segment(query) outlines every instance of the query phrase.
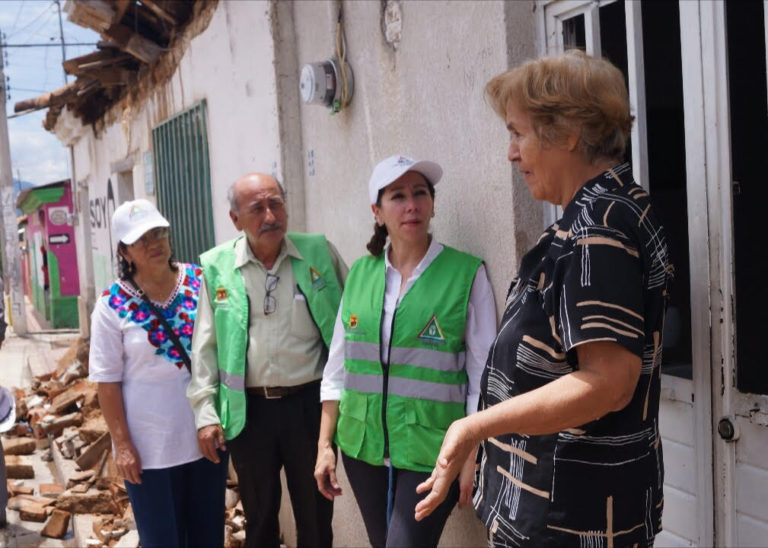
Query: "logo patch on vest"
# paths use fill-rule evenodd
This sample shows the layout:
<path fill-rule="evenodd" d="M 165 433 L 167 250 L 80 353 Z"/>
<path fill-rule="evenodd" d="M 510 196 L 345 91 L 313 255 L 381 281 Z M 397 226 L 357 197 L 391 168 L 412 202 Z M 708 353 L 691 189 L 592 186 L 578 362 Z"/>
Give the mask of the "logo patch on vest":
<path fill-rule="evenodd" d="M 218 286 L 216 290 L 215 295 L 215 299 L 217 303 L 219 303 L 227 300 L 228 297 L 226 288 L 222 286 Z"/>
<path fill-rule="evenodd" d="M 435 342 L 445 343 L 445 339 L 435 314 L 433 314 L 429 321 L 421 331 L 418 336 L 419 339 Z"/>
<path fill-rule="evenodd" d="M 357 313 L 352 313 L 344 326 L 345 333 L 352 334 L 359 336 L 365 335 L 366 333 L 364 330 L 358 329 L 359 325 L 359 317 Z"/>
<path fill-rule="evenodd" d="M 316 291 L 320 291 L 326 287 L 326 281 L 318 270 L 314 267 L 310 265 L 310 276 L 313 288 Z"/>

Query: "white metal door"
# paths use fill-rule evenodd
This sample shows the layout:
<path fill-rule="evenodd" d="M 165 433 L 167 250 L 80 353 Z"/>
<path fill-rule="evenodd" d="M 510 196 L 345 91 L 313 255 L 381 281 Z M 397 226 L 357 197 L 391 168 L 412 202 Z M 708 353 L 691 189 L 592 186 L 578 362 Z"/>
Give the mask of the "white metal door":
<path fill-rule="evenodd" d="M 665 466 L 665 502 L 662 532 L 656 540 L 657 546 L 682 546 L 711 545 L 713 541 L 712 444 L 709 294 L 709 240 L 707 234 L 708 207 L 706 187 L 701 77 L 698 78 L 698 97 L 688 89 L 690 58 L 684 52 L 692 46 L 685 44 L 681 33 L 685 18 L 676 2 L 645 3 L 620 0 L 541 2 L 539 28 L 541 37 L 540 53 L 555 53 L 571 47 L 584 48 L 588 53 L 608 57 L 626 74 L 634 121 L 630 153 L 636 180 L 650 191 L 673 246 L 673 259 L 678 270 L 665 331 L 664 362 L 662 366 L 662 399 L 660 405 L 660 424 Z M 549 221 L 554 221 L 559 212 L 553 207 L 547 212 Z M 699 114 L 691 118 L 687 112 L 697 110 Z M 700 73 L 701 62 L 693 62 Z"/>
<path fill-rule="evenodd" d="M 756 168 L 761 162 L 748 161 L 747 165 L 736 155 L 745 139 L 758 140 L 757 150 L 768 151 L 765 134 L 766 118 L 765 89 L 765 2 L 740 5 L 726 1 L 681 2 L 681 12 L 685 11 L 687 48 L 693 57 L 698 50 L 701 59 L 691 59 L 688 81 L 701 92 L 691 92 L 691 116 L 701 113 L 696 124 L 703 133 L 709 246 L 709 267 L 711 315 L 711 377 L 713 472 L 714 544 L 725 546 L 764 546 L 768 541 L 768 505 L 765 501 L 768 490 L 768 390 L 759 369 L 765 369 L 762 356 L 746 351 L 757 343 L 758 333 L 751 324 L 763 323 L 761 311 L 745 313 L 750 307 L 749 298 L 766 302 L 760 288 L 754 294 L 748 280 L 750 266 L 738 255 L 746 253 L 745 228 L 762 226 L 762 220 L 754 215 L 739 217 L 736 202 L 748 186 L 749 199 L 761 199 L 765 172 Z M 754 56 L 747 81 L 742 82 L 733 49 L 749 39 L 749 53 Z M 742 91 L 747 88 L 760 90 L 762 103 L 745 105 Z M 737 122 L 737 118 L 752 117 L 747 126 Z M 733 174 L 737 171 L 746 181 L 737 181 Z"/>
<path fill-rule="evenodd" d="M 761 242 L 763 212 L 745 215 L 744 201 L 766 206 L 765 162 L 744 161 L 743 144 L 751 144 L 752 156 L 768 157 L 768 102 L 765 98 L 766 80 L 767 0 L 718 0 L 667 2 L 561 0 L 540 2 L 540 52 L 553 53 L 574 45 L 594 54 L 611 53 L 610 34 L 604 33 L 606 24 L 619 24 L 607 13 L 617 4 L 623 5 L 627 79 L 636 123 L 632 136 L 632 159 L 636 178 L 655 195 L 656 203 L 669 210 L 669 195 L 657 190 L 659 167 L 670 159 L 658 153 L 658 108 L 667 99 L 658 97 L 659 57 L 680 55 L 681 62 L 677 76 L 683 82 L 681 92 L 685 194 L 681 207 L 687 234 L 676 261 L 685 260 L 682 289 L 690 292 L 687 321 L 677 328 L 689 335 L 687 356 L 674 362 L 662 377 L 661 429 L 666 467 L 664 530 L 657 540 L 657 546 L 768 546 L 768 457 L 768 375 L 761 352 L 754 343 L 768 329 L 763 312 L 749 300 L 768 304 L 768 292 L 756 283 L 745 255 L 759 263 L 764 250 L 745 250 L 749 241 Z M 678 19 L 678 42 L 661 33 L 659 21 L 673 15 Z M 745 102 L 743 90 L 761 88 L 763 100 L 761 105 Z M 748 48 L 748 68 L 738 67 L 746 43 Z M 647 46 L 666 40 L 663 50 Z M 548 212 L 551 220 L 558 214 L 554 208 Z M 668 313 L 668 323 L 680 314 Z M 679 278 L 673 292 L 682 290 Z"/>

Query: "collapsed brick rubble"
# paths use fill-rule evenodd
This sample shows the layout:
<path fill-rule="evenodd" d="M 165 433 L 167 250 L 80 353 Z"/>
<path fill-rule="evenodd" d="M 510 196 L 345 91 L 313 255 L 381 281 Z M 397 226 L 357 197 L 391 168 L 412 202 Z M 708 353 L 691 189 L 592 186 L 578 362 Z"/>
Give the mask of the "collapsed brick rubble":
<path fill-rule="evenodd" d="M 89 515 L 92 519 L 92 529 L 82 541 L 88 546 L 138 546 L 129 539 L 131 531 L 138 542 L 135 523 L 123 481 L 117 474 L 112 457 L 110 435 L 99 405 L 96 385 L 88 381 L 88 340 L 81 338 L 74 343 L 59 361 L 56 370 L 51 374 L 36 376 L 28 389 L 13 389 L 16 402 L 16 423 L 2 438 L 7 470 L 9 496 L 8 509 L 18 511 L 21 520 L 45 523 L 40 535 L 60 539 L 66 537 L 72 519 L 79 515 Z M 245 543 L 244 517 L 235 478 L 227 481 L 226 507 L 225 546 L 229 548 L 241 548 Z M 54 461 L 59 483 L 40 483 L 35 490 L 33 458 Z"/>

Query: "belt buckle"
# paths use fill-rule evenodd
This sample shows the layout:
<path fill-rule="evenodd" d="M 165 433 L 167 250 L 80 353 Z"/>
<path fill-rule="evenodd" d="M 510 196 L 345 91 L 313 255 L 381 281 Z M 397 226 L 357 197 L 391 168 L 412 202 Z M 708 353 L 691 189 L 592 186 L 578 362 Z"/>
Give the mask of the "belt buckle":
<path fill-rule="evenodd" d="M 264 387 L 264 395 L 265 399 L 279 399 L 283 396 L 280 394 L 270 395 L 269 391 L 271 387 Z"/>

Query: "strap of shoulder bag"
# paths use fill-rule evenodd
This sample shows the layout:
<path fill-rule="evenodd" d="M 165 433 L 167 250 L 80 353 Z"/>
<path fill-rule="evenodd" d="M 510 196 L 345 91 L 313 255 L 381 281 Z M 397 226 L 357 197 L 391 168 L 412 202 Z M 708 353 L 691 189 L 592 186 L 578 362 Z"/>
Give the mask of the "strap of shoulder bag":
<path fill-rule="evenodd" d="M 126 279 L 131 284 L 138 294 L 150 308 L 161 323 L 171 340 L 173 344 L 179 352 L 182 360 L 187 369 L 191 372 L 191 360 L 186 350 L 176 334 L 167 321 L 162 313 L 149 298 L 145 293 L 136 283 L 130 275 Z"/>

